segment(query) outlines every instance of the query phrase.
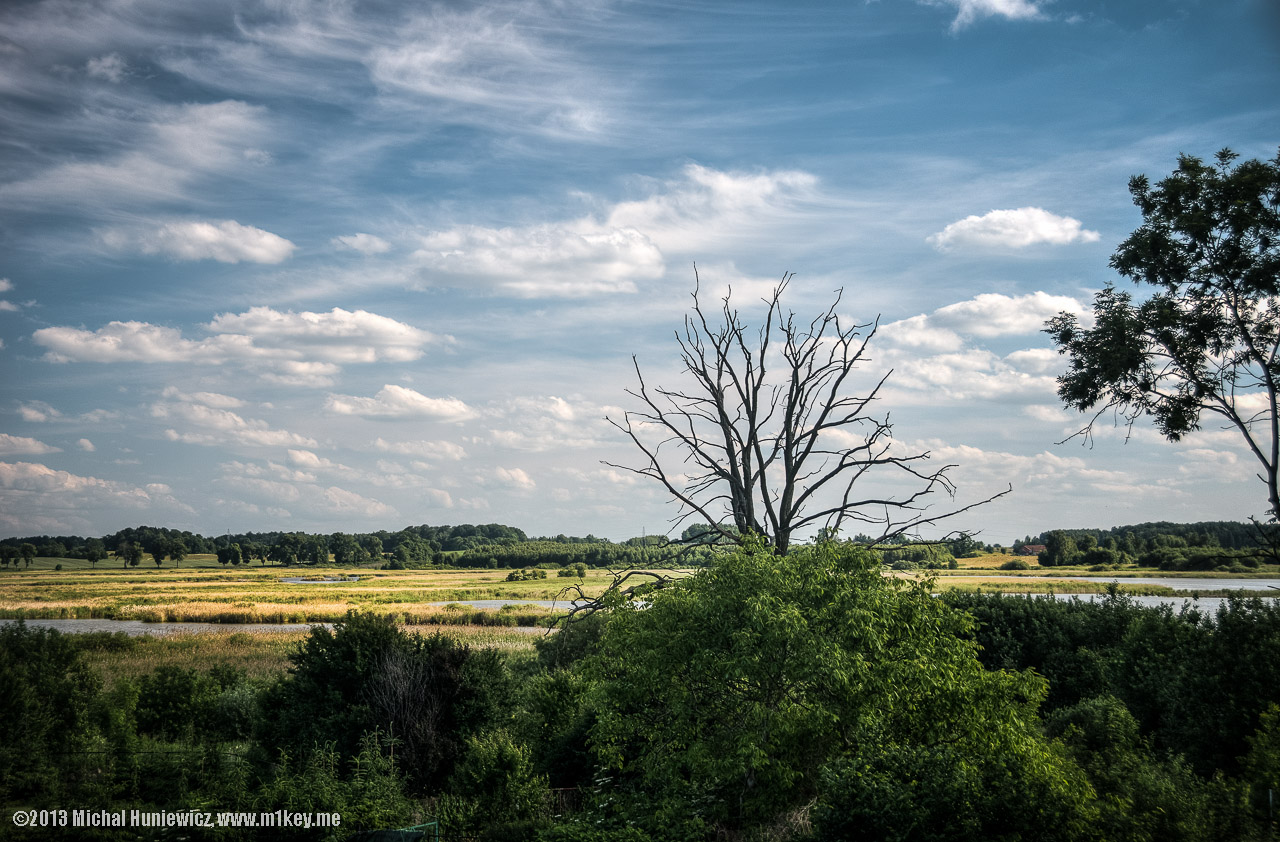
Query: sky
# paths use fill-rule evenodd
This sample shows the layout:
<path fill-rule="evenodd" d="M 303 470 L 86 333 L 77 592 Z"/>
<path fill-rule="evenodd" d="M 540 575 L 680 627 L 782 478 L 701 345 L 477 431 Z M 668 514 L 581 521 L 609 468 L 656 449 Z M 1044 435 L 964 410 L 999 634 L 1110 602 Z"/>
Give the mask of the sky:
<path fill-rule="evenodd" d="M 660 486 L 609 464 L 639 466 L 638 452 L 607 420 L 636 409 L 634 357 L 650 384 L 684 386 L 673 337 L 692 301 L 695 263 L 706 301 L 731 293 L 747 319 L 783 273 L 795 273 L 783 303 L 809 318 L 839 299 L 843 319 L 879 325 L 859 377 L 890 376 L 875 410 L 891 418 L 895 446 L 950 466 L 958 494 L 936 500 L 935 514 L 1011 488 L 1005 497 L 947 522 L 997 544 L 1056 528 L 1244 518 L 1266 512 L 1265 492 L 1237 435 L 1212 426 L 1174 445 L 1141 422 L 1130 432 L 1104 421 L 1089 445 L 1065 439 L 1084 422 L 1057 401 L 1054 378 L 1065 369 L 1042 325 L 1061 310 L 1080 313 L 1114 276 L 1107 259 L 1141 219 L 1126 189 L 1131 175 L 1166 176 L 1183 153 L 1207 158 L 1223 147 L 1264 160 L 1280 147 L 1280 9 L 1270 0 L 858 0 L 847 2 L 537 2 L 382 2 L 283 0 L 15 0 L 0 7 L 0 536 L 99 535 L 142 524 L 202 532 L 396 530 L 411 524 L 507 523 L 534 535 L 591 534 L 616 539 L 669 532 L 677 509 Z"/>

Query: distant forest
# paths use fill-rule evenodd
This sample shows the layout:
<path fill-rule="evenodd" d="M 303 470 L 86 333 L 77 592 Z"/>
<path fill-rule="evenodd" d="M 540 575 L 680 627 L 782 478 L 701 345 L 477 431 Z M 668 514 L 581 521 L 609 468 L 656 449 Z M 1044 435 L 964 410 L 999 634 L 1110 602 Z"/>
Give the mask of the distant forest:
<path fill-rule="evenodd" d="M 476 525 L 410 526 L 396 532 L 382 530 L 366 533 L 249 532 L 207 537 L 188 531 L 146 526 L 130 527 L 99 538 L 43 535 L 0 539 L 0 552 L 5 562 L 17 563 L 25 544 L 28 553 L 39 557 L 105 559 L 109 553 L 142 561 L 143 554 L 179 562 L 189 554 L 215 554 L 226 564 L 381 564 L 396 568 L 436 565 L 508 568 L 585 564 L 591 566 L 639 566 L 653 561 L 655 550 L 667 542 L 663 536 L 634 537 L 618 543 L 592 535 L 531 537 L 517 527 L 494 523 Z M 937 562 L 917 557 L 922 552 L 958 557 L 986 552 L 1042 550 L 1046 545 L 1069 556 L 1093 552 L 1103 561 L 1149 558 L 1199 548 L 1231 552 L 1261 546 L 1263 534 L 1257 524 L 1228 521 L 1177 523 L 1161 521 L 1104 529 L 1057 529 L 1014 541 L 1011 548 L 981 543 L 966 535 L 940 544 L 884 550 L 885 561 Z M 711 547 L 684 548 L 683 563 L 700 564 Z M 694 525 L 681 537 L 688 541 L 707 530 Z M 872 543 L 866 536 L 855 536 L 853 543 Z M 1067 563 L 1065 557 L 1042 564 Z M 1057 550 L 1067 543 L 1069 551 Z"/>

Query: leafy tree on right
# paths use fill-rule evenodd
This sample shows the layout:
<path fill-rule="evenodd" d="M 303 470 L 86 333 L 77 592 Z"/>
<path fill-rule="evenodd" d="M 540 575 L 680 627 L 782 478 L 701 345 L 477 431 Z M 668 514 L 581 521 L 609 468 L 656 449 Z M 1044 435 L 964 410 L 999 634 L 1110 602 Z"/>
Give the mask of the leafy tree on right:
<path fill-rule="evenodd" d="M 1112 409 L 1130 424 L 1147 415 L 1170 442 L 1200 428 L 1203 412 L 1217 416 L 1240 433 L 1262 469 L 1258 476 L 1267 486 L 1269 519 L 1280 515 L 1277 469 L 1280 464 L 1280 358 L 1280 155 L 1270 161 L 1251 160 L 1236 164 L 1238 154 L 1224 148 L 1210 165 L 1193 156 L 1180 156 L 1177 170 L 1153 187 L 1145 176 L 1133 176 L 1128 186 L 1145 222 L 1118 247 L 1109 264 L 1124 277 L 1155 288 L 1150 297 L 1136 302 L 1132 294 L 1109 286 L 1095 297 L 1092 329 L 1084 329 L 1074 314 L 1062 313 L 1047 323 L 1046 330 L 1069 361 L 1068 371 L 1058 379 L 1058 394 L 1069 408 L 1096 412 L 1078 435 L 1089 436 L 1097 419 Z"/>

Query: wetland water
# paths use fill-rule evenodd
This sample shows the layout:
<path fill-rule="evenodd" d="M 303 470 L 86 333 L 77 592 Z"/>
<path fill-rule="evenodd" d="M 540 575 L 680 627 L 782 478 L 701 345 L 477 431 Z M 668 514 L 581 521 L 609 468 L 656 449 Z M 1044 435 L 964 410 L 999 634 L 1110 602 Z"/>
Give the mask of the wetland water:
<path fill-rule="evenodd" d="M 1149 584 L 1165 586 L 1177 591 L 1213 591 L 1220 590 L 1273 591 L 1280 597 L 1280 579 L 1274 578 L 1246 579 L 1236 579 L 1201 577 L 1195 578 L 1160 577 L 1118 577 L 1096 576 L 1020 576 L 1015 580 L 1050 581 L 1076 581 L 1095 582 L 1103 585 L 1114 582 L 1122 586 L 1129 584 Z"/>

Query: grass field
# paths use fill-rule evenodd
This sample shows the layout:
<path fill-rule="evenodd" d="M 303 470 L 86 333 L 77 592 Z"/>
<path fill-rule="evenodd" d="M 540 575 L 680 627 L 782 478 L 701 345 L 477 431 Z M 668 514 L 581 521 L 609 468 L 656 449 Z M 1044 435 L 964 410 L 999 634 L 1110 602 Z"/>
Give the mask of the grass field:
<path fill-rule="evenodd" d="M 127 637 L 122 634 L 77 635 L 85 662 L 101 676 L 108 690 L 119 678 L 136 679 L 164 665 L 204 671 L 215 665 L 226 665 L 244 671 L 251 680 L 270 680 L 283 675 L 291 665 L 287 659 L 309 632 L 299 631 L 245 632 L 230 628 L 225 631 Z M 475 647 L 498 648 L 518 656 L 532 657 L 537 634 L 524 629 L 465 626 L 406 626 L 404 630 L 429 635 L 438 631 Z"/>
<path fill-rule="evenodd" d="M 100 562 L 96 570 L 68 566 L 68 560 L 38 560 L 63 563 L 62 571 L 49 564 L 0 572 L 0 618 L 98 618 L 169 622 L 265 623 L 335 622 L 351 608 L 392 615 L 406 624 L 545 625 L 555 610 L 534 606 L 507 607 L 497 611 L 482 611 L 451 603 L 492 599 L 557 599 L 564 587 L 578 580 L 558 577 L 520 582 L 505 582 L 507 570 L 420 570 L 386 571 L 377 569 L 248 567 L 230 568 L 198 566 L 123 569 Z M 583 584 L 588 593 L 600 593 L 609 579 L 605 572 L 589 572 Z M 360 580 L 329 583 L 288 583 L 284 578 L 343 578 L 355 575 Z"/>

